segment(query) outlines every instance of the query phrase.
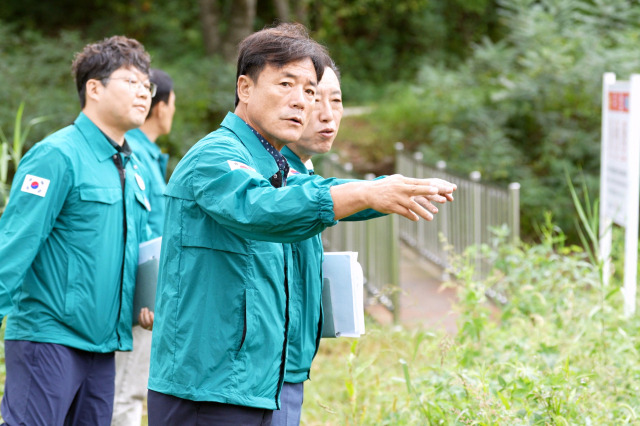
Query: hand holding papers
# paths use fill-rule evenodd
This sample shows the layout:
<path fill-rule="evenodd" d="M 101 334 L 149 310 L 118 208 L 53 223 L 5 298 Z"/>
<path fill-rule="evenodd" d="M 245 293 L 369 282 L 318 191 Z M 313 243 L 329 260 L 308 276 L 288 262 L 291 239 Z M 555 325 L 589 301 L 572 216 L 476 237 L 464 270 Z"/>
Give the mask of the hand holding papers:
<path fill-rule="evenodd" d="M 324 321 L 322 333 L 322 337 L 358 337 L 365 333 L 363 297 L 363 273 L 361 265 L 357 261 L 358 252 L 329 252 L 324 254 L 323 271 L 323 311 Z"/>
<path fill-rule="evenodd" d="M 136 286 L 133 304 L 133 325 L 138 324 L 138 316 L 142 308 L 146 307 L 153 312 L 155 308 L 155 300 L 159 266 L 160 253 L 162 237 L 161 237 L 141 243 L 139 247 L 139 256 L 138 269 L 136 279 Z"/>

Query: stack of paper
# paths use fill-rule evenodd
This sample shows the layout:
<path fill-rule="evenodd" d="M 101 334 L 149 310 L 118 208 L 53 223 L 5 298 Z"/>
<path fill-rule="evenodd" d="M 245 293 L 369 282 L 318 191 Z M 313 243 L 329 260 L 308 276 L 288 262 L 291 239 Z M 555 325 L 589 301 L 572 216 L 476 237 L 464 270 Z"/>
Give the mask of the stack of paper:
<path fill-rule="evenodd" d="M 324 254 L 323 271 L 324 279 L 323 296 L 322 294 L 324 319 L 322 337 L 358 337 L 365 333 L 364 316 L 363 275 L 362 267 L 357 261 L 358 252 L 329 252 Z"/>
<path fill-rule="evenodd" d="M 139 245 L 139 256 L 138 269 L 136 279 L 136 285 L 133 304 L 133 323 L 135 326 L 138 322 L 138 316 L 142 308 L 147 306 L 152 312 L 155 308 L 155 301 L 159 264 L 160 253 L 162 237 L 144 242 Z"/>

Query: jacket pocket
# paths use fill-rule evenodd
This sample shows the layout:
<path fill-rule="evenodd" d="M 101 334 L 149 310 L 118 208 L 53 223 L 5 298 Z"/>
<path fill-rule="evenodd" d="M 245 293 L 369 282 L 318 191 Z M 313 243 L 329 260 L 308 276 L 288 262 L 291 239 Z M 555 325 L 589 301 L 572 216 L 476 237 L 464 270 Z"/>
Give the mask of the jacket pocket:
<path fill-rule="evenodd" d="M 183 222 L 182 233 L 182 246 L 203 248 L 236 254 L 247 255 L 253 252 L 252 248 L 253 242 L 237 236 L 210 218 L 201 217 L 199 218 L 188 218 Z"/>
<path fill-rule="evenodd" d="M 102 188 L 90 187 L 88 188 L 80 188 L 79 193 L 80 199 L 83 201 L 96 202 L 106 204 L 113 204 L 122 200 L 122 193 L 121 189 L 117 188 Z"/>
<path fill-rule="evenodd" d="M 76 281 L 78 265 L 77 259 L 71 254 L 68 259 L 67 268 L 67 279 L 64 297 L 64 313 L 66 316 L 73 315 L 76 310 L 77 298 L 77 285 Z"/>
<path fill-rule="evenodd" d="M 243 348 L 246 348 L 247 337 L 250 336 L 250 330 L 252 330 L 253 321 L 251 319 L 251 307 L 253 303 L 253 294 L 252 290 L 245 290 L 244 298 L 243 315 L 243 325 L 239 348 L 238 349 L 238 353 L 242 352 Z"/>

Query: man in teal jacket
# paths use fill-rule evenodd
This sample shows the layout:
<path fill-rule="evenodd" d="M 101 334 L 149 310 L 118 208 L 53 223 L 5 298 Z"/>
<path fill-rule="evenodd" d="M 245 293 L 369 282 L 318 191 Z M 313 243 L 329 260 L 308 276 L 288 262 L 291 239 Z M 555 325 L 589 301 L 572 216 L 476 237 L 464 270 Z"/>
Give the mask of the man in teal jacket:
<path fill-rule="evenodd" d="M 288 339 L 288 350 L 285 380 L 281 393 L 281 409 L 273 412 L 272 426 L 294 426 L 300 423 L 303 394 L 303 384 L 310 376 L 310 368 L 319 346 L 323 322 L 322 313 L 322 275 L 323 247 L 321 235 L 319 234 L 306 240 L 291 244 L 293 263 L 291 268 L 290 303 L 290 323 Z M 338 132 L 343 112 L 342 95 L 338 69 L 332 61 L 325 69 L 322 79 L 318 85 L 314 110 L 311 119 L 299 141 L 284 146 L 282 152 L 291 167 L 290 174 L 315 175 L 311 156 L 326 153 L 330 150 Z M 428 196 L 424 204 L 434 215 L 438 210 L 429 201 L 442 202 L 453 200 L 450 194 L 438 195 Z M 366 210 L 341 220 L 367 220 L 382 216 L 377 211 Z"/>
<path fill-rule="evenodd" d="M 15 175 L 8 205 L 0 221 L 0 316 L 8 315 L 5 336 L 6 380 L 1 409 L 4 420 L 9 424 L 47 425 L 77 424 L 110 425 L 113 401 L 114 350 L 131 350 L 132 301 L 139 243 L 147 238 L 147 217 L 149 208 L 139 164 L 124 139 L 125 131 L 143 124 L 154 91 L 148 80 L 149 56 L 136 40 L 115 36 L 88 46 L 74 58 L 73 69 L 82 110 L 73 124 L 49 136 L 29 150 L 22 160 Z"/>
<path fill-rule="evenodd" d="M 240 45 L 235 114 L 229 113 L 218 129 L 195 144 L 177 166 L 167 186 L 167 204 L 153 334 L 148 399 L 150 425 L 173 424 L 270 424 L 273 409 L 280 408 L 279 394 L 284 379 L 289 318 L 288 266 L 292 264 L 290 243 L 307 239 L 344 217 L 369 208 L 385 213 L 397 213 L 416 220 L 430 215 L 415 198 L 453 190 L 450 185 L 435 186 L 423 180 L 394 176 L 374 182 L 358 182 L 335 185 L 336 181 L 300 175 L 288 176 L 289 165 L 279 151 L 284 145 L 300 138 L 313 109 L 317 84 L 329 59 L 324 49 L 308 37 L 303 26 L 282 23 L 279 27 L 265 29 L 246 38 Z"/>
<path fill-rule="evenodd" d="M 166 188 L 166 178 L 168 154 L 164 154 L 156 143 L 156 138 L 170 133 L 175 111 L 175 96 L 172 79 L 165 71 L 151 68 L 149 78 L 156 87 L 156 95 L 153 97 L 148 115 L 143 125 L 126 133 L 126 138 L 133 152 L 139 159 L 148 178 L 146 183 L 151 207 L 148 221 L 151 232 L 150 240 L 161 236 L 164 223 L 165 201 L 163 193 Z M 146 399 L 151 341 L 151 331 L 137 324 L 132 330 L 134 346 L 132 352 L 117 352 L 115 357 L 116 367 L 115 393 L 112 426 L 135 426 L 141 424 L 144 400 Z M 149 321 L 153 321 L 153 312 L 143 308 L 144 314 L 150 316 Z"/>

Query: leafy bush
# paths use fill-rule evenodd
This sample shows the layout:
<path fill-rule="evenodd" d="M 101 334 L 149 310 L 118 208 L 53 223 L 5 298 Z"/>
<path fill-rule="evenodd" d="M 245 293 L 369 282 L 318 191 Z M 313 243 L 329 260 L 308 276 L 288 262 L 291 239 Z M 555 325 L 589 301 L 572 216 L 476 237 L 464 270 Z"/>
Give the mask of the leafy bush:
<path fill-rule="evenodd" d="M 392 142 L 399 140 L 424 153 L 424 158 L 433 163 L 444 158 L 450 168 L 463 172 L 479 170 L 485 179 L 504 182 L 519 181 L 522 185 L 523 234 L 533 235 L 535 227 L 533 218 L 542 217 L 542 210 L 550 209 L 561 228 L 569 229 L 571 222 L 571 201 L 566 197 L 565 168 L 575 180 L 581 169 L 588 187 L 595 192 L 598 188 L 602 76 L 605 71 L 615 71 L 621 79 L 627 79 L 629 74 L 640 69 L 640 56 L 629 53 L 636 51 L 640 37 L 640 4 L 631 1 L 595 2 L 588 0 L 501 0 L 499 13 L 508 32 L 501 41 L 496 42 L 486 39 L 474 46 L 472 56 L 454 68 L 429 62 L 422 67 L 414 85 L 392 85 L 385 100 L 370 118 L 380 145 L 385 145 L 387 154 L 392 152 Z"/>
<path fill-rule="evenodd" d="M 24 149 L 30 148 L 33 143 L 43 138 L 52 131 L 72 123 L 79 111 L 79 103 L 73 80 L 70 73 L 73 54 L 84 46 L 77 32 L 62 32 L 59 37 L 51 39 L 30 31 L 15 33 L 11 25 L 0 23 L 0 74 L 3 80 L 0 89 L 0 125 L 1 129 L 13 129 L 15 113 L 24 101 L 24 118 L 27 122 L 35 117 L 46 116 L 51 117 L 52 126 L 38 126 L 33 129 Z"/>
<path fill-rule="evenodd" d="M 453 336 L 437 331 L 369 326 L 367 334 L 357 341 L 341 339 L 323 341 L 312 372 L 312 379 L 306 386 L 303 420 L 308 425 L 332 424 L 429 425 L 532 425 L 565 424 L 612 425 L 637 423 L 639 410 L 637 355 L 640 344 L 638 315 L 627 319 L 622 313 L 622 299 L 616 283 L 605 289 L 600 283 L 598 270 L 579 247 L 563 245 L 566 237 L 550 223 L 543 230 L 542 244 L 509 246 L 498 238 L 492 247 L 486 246 L 478 249 L 496 263 L 492 275 L 485 281 L 473 281 L 474 252 L 458 260 L 459 329 Z M 509 302 L 499 309 L 486 301 L 486 289 L 497 285 Z"/>

